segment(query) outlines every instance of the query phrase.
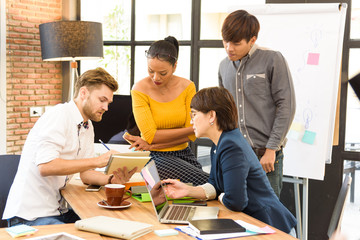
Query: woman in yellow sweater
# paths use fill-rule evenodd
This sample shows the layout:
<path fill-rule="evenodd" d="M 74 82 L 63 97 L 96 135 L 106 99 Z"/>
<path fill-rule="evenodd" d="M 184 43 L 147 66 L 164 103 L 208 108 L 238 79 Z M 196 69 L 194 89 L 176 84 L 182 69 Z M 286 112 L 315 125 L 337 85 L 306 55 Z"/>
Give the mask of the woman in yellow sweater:
<path fill-rule="evenodd" d="M 154 42 L 146 52 L 149 75 L 135 84 L 131 92 L 132 98 L 133 111 L 137 125 L 141 133 L 141 137 L 129 136 L 126 139 L 135 141 L 131 147 L 135 147 L 135 150 L 151 150 L 150 156 L 155 162 L 161 179 L 173 178 L 196 185 L 200 185 L 207 182 L 209 175 L 203 171 L 201 166 L 189 147 L 187 142 L 195 140 L 194 132 L 190 120 L 190 103 L 196 92 L 195 86 L 193 82 L 187 79 L 174 75 L 176 68 L 179 48 L 178 41 L 173 37 L 170 36 L 162 40 Z"/>

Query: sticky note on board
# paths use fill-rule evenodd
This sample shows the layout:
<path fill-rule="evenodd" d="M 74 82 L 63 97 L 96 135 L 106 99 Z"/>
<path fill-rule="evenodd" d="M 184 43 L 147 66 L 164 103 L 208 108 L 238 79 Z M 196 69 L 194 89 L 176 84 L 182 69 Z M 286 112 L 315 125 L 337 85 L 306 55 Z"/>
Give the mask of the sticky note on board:
<path fill-rule="evenodd" d="M 304 128 L 302 124 L 297 122 L 293 122 L 290 128 L 290 130 L 297 131 L 297 132 L 301 132 L 303 129 Z"/>
<path fill-rule="evenodd" d="M 317 65 L 319 64 L 319 60 L 320 54 L 318 53 L 310 53 L 308 54 L 307 63 L 309 65 Z"/>
<path fill-rule="evenodd" d="M 299 131 L 296 131 L 291 129 L 288 133 L 287 136 L 287 138 L 295 140 L 300 140 L 300 135 L 301 135 Z"/>
<path fill-rule="evenodd" d="M 304 134 L 302 138 L 302 142 L 312 145 L 314 143 L 316 135 L 316 132 L 312 132 L 312 131 L 305 130 Z"/>

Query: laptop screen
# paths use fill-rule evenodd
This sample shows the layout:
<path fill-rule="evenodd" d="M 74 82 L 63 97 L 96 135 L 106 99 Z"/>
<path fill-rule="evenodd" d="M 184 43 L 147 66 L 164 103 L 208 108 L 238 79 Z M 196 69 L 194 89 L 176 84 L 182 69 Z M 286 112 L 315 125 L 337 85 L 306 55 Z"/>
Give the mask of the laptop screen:
<path fill-rule="evenodd" d="M 154 161 L 152 160 L 142 169 L 141 174 L 145 182 L 153 204 L 158 215 L 159 215 L 162 209 L 163 209 L 167 202 L 166 196 L 163 188 L 162 187 L 159 175 Z"/>

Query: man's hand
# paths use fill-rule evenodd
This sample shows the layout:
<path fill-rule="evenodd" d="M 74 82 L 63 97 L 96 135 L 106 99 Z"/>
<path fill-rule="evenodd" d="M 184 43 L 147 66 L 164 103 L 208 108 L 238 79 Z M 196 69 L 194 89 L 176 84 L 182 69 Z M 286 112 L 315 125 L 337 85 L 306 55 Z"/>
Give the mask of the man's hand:
<path fill-rule="evenodd" d="M 109 160 L 112 154 L 117 154 L 120 152 L 113 150 L 109 150 L 109 151 L 103 154 L 96 158 L 96 163 L 98 168 L 101 168 L 107 166 Z"/>
<path fill-rule="evenodd" d="M 127 167 L 123 167 L 123 169 L 120 168 L 116 169 L 118 170 L 113 172 L 114 176 L 111 180 L 111 183 L 124 184 L 129 181 L 129 180 L 136 171 L 137 169 L 137 167 L 133 168 L 132 170 L 128 171 Z"/>
<path fill-rule="evenodd" d="M 265 172 L 267 173 L 271 172 L 275 170 L 274 166 L 276 155 L 276 151 L 271 149 L 266 149 L 265 153 L 264 154 L 260 160 L 260 164 L 261 164 Z"/>

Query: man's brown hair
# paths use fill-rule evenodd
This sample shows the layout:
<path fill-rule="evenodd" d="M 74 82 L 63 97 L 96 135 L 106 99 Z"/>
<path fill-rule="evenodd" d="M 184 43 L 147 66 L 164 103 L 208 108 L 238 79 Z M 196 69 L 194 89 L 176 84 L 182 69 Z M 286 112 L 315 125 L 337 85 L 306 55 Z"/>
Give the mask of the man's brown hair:
<path fill-rule="evenodd" d="M 222 37 L 224 41 L 229 42 L 235 42 L 233 43 L 240 42 L 244 38 L 248 43 L 253 36 L 257 37 L 260 29 L 260 25 L 256 17 L 250 14 L 244 10 L 238 10 L 231 13 L 226 17 L 222 26 Z"/>
<path fill-rule="evenodd" d="M 90 70 L 87 71 L 80 76 L 75 85 L 75 92 L 74 97 L 78 97 L 77 96 L 81 87 L 85 86 L 90 90 L 95 89 L 93 88 L 98 88 L 103 84 L 110 88 L 113 92 L 117 91 L 118 87 L 118 84 L 116 80 L 106 71 L 102 68 L 98 67 L 98 68 Z"/>
<path fill-rule="evenodd" d="M 212 110 L 216 112 L 217 123 L 219 130 L 225 131 L 229 131 L 234 129 L 238 127 L 238 119 L 237 108 L 235 104 L 234 100 L 232 96 L 228 90 L 222 87 L 211 87 L 202 89 L 194 95 L 193 99 L 192 99 L 190 107 L 195 110 L 199 111 L 203 113 L 207 113 Z"/>

